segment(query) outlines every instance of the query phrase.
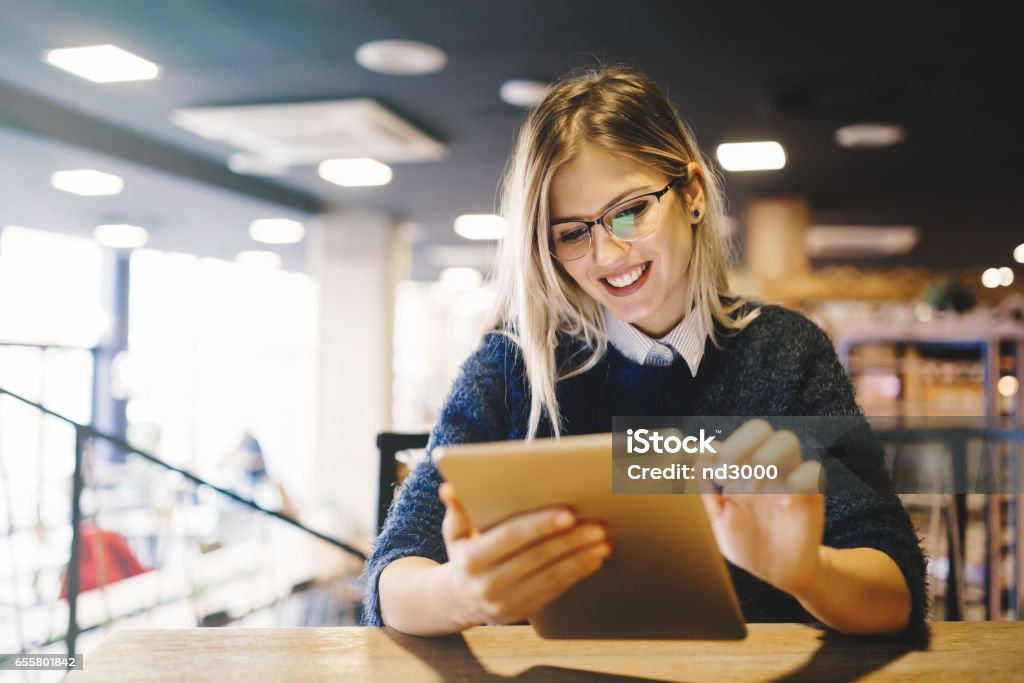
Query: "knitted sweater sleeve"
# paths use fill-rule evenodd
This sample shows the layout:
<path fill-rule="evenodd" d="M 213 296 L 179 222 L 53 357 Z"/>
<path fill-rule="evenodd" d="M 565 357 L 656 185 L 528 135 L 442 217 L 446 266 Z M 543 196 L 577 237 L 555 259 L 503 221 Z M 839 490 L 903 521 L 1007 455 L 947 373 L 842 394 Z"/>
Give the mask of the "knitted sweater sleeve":
<path fill-rule="evenodd" d="M 885 469 L 883 448 L 864 422 L 863 428 L 855 430 L 846 436 L 848 446 L 857 451 L 857 476 L 871 485 L 871 489 L 829 484 L 826 500 L 825 544 L 837 548 L 871 547 L 882 551 L 894 560 L 906 580 L 912 600 L 912 612 L 906 635 L 917 636 L 924 632 L 928 607 L 927 602 L 925 561 L 918 538 L 907 513 L 900 500 L 892 491 L 888 473 Z M 822 330 L 808 321 L 809 355 L 796 397 L 794 415 L 862 416 L 850 379 L 838 358 L 831 342 Z"/>
<path fill-rule="evenodd" d="M 477 350 L 464 363 L 440 411 L 427 446 L 428 458 L 413 470 L 397 492 L 382 529 L 367 560 L 365 571 L 365 589 L 362 620 L 365 625 L 382 626 L 378 586 L 380 574 L 389 563 L 401 557 L 422 556 L 443 564 L 448 559 L 441 532 L 441 525 L 445 511 L 437 492 L 442 479 L 432 460 L 432 452 L 435 447 L 449 444 L 492 441 L 512 438 L 513 408 L 520 394 L 509 386 L 508 378 L 516 376 L 518 361 L 517 348 L 506 336 L 491 334 L 484 338 Z"/>

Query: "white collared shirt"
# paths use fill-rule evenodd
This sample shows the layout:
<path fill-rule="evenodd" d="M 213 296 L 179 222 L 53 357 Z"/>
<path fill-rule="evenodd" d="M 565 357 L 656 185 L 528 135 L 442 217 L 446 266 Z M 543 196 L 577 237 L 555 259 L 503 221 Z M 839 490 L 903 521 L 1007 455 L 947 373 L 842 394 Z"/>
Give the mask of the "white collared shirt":
<path fill-rule="evenodd" d="M 682 357 L 689 367 L 692 376 L 696 376 L 704 351 L 708 335 L 700 316 L 691 313 L 683 318 L 669 333 L 657 340 L 651 338 L 632 325 L 619 320 L 606 308 L 604 312 L 608 341 L 627 358 L 639 364 L 664 366 L 671 363 L 676 352 Z"/>

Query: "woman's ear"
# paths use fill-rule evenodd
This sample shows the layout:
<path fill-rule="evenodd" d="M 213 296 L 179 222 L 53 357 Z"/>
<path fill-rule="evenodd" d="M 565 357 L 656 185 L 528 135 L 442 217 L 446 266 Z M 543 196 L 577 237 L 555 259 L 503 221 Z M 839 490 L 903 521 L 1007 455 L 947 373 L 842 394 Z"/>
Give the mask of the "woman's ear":
<path fill-rule="evenodd" d="M 705 196 L 703 186 L 703 172 L 698 162 L 688 162 L 687 167 L 687 175 L 689 182 L 681 188 L 681 194 L 684 201 L 689 221 L 693 225 L 700 223 L 705 213 Z"/>

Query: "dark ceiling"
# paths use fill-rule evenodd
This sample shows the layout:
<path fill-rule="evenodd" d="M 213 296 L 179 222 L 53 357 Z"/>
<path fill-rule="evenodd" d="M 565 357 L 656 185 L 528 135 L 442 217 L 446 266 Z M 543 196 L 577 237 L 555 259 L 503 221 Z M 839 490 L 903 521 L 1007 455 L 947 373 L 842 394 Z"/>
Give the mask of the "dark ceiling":
<path fill-rule="evenodd" d="M 815 224 L 918 225 L 924 239 L 909 255 L 887 262 L 941 267 L 1011 264 L 1010 253 L 1024 238 L 1021 216 L 1020 51 L 1016 26 L 997 4 L 901 2 L 622 2 L 561 0 L 488 2 L 272 0 L 76 1 L 0 2 L 0 193 L 0 222 L 83 232 L 109 218 L 152 225 L 155 245 L 181 245 L 184 234 L 200 253 L 211 244 L 244 242 L 248 220 L 269 213 L 305 216 L 331 206 L 381 209 L 423 227 L 419 238 L 428 243 L 459 243 L 451 228 L 455 215 L 493 211 L 499 176 L 523 111 L 502 103 L 497 94 L 503 80 L 520 77 L 548 80 L 580 65 L 623 61 L 644 69 L 661 82 L 694 128 L 705 151 L 733 139 L 776 139 L 786 147 L 789 161 L 784 171 L 726 175 L 726 189 L 736 217 L 750 195 L 805 195 Z M 372 95 L 449 145 L 444 161 L 395 165 L 394 181 L 384 188 L 342 189 L 324 182 L 310 166 L 272 180 L 232 174 L 224 163 L 232 151 L 171 125 L 168 114 L 178 107 L 333 99 Z M 162 65 L 160 80 L 97 86 L 41 62 L 44 49 L 112 42 Z M 444 71 L 423 77 L 387 76 L 365 70 L 353 60 L 358 45 L 383 38 L 420 39 L 444 49 L 450 59 Z M 83 154 L 114 168 L 148 191 L 107 199 L 66 196 L 48 187 L 49 172 Z M 837 126 L 864 121 L 891 121 L 907 126 L 908 139 L 896 147 L 874 150 L 844 150 L 832 141 Z"/>

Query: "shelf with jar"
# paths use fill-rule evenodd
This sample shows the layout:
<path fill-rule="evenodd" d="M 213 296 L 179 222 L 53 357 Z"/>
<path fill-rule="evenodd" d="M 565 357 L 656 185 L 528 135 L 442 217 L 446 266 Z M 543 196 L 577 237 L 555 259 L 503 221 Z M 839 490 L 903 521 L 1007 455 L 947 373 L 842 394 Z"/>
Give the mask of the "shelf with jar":
<path fill-rule="evenodd" d="M 967 417 L 994 418 L 1024 416 L 1024 397 L 1020 389 L 1024 364 L 1024 322 L 996 310 L 978 310 L 965 314 L 944 314 L 909 304 L 874 307 L 866 314 L 830 320 L 827 325 L 856 390 L 857 399 L 867 416 L 899 418 L 901 422 L 912 422 L 912 418 L 927 417 L 932 427 L 942 418 Z M 917 527 L 922 530 L 931 560 L 929 570 L 934 599 L 933 613 L 951 618 L 1019 618 L 1024 610 L 1021 587 L 1024 580 L 1021 552 L 1024 547 L 1024 517 L 1019 494 L 1007 494 L 1005 485 L 999 494 L 947 494 L 930 497 L 908 496 L 905 502 Z M 1020 440 L 999 441 L 980 437 L 965 445 L 964 454 L 977 456 L 978 449 L 999 455 L 999 462 L 1016 470 L 1001 473 L 1019 484 L 1024 448 Z M 959 552 L 951 552 L 950 544 L 959 545 Z"/>

